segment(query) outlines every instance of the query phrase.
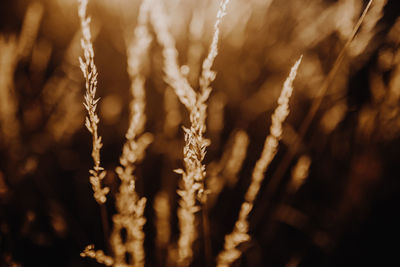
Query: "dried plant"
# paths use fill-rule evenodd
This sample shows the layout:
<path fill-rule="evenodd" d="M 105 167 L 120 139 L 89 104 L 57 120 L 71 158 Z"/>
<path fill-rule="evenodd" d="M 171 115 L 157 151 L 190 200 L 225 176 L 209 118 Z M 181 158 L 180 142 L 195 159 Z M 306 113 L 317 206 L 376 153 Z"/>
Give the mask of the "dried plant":
<path fill-rule="evenodd" d="M 277 152 L 279 141 L 282 135 L 282 125 L 289 113 L 289 100 L 293 90 L 292 84 L 296 76 L 298 68 L 303 57 L 301 57 L 293 66 L 289 75 L 284 84 L 278 100 L 278 106 L 275 110 L 272 116 L 272 123 L 270 129 L 270 135 L 266 138 L 263 150 L 261 156 L 257 162 L 253 171 L 250 185 L 245 195 L 245 200 L 241 206 L 239 216 L 235 224 L 233 231 L 225 237 L 224 249 L 219 254 L 217 258 L 217 266 L 229 266 L 240 257 L 241 253 L 237 247 L 242 243 L 249 240 L 251 238 L 248 234 L 249 223 L 247 218 L 253 207 L 255 198 L 258 193 L 266 171 L 269 165 L 275 156 Z"/>
<path fill-rule="evenodd" d="M 120 159 L 120 167 L 117 167 L 116 172 L 121 181 L 119 192 L 116 197 L 116 205 L 118 213 L 113 216 L 113 228 L 111 239 L 114 255 L 115 266 L 123 266 L 131 264 L 126 261 L 126 254 L 131 255 L 133 259 L 133 266 L 144 266 L 145 255 L 143 246 L 144 238 L 143 226 L 147 220 L 143 217 L 146 201 L 145 197 L 140 198 L 136 191 L 136 179 L 133 173 L 135 169 L 135 165 L 143 159 L 145 150 L 152 140 L 152 135 L 148 133 L 143 134 L 144 127 L 146 122 L 145 107 L 146 102 L 144 85 L 145 79 L 141 71 L 144 60 L 148 54 L 148 50 L 152 39 L 147 28 L 147 24 L 151 1 L 144 0 L 141 5 L 139 15 L 138 24 L 135 29 L 132 43 L 128 45 L 128 72 L 131 79 L 131 93 L 133 98 L 130 105 L 131 116 L 128 130 L 126 134 L 126 139 Z M 126 231 L 126 236 L 123 240 L 121 236 L 122 229 Z"/>
<path fill-rule="evenodd" d="M 80 265 L 81 257 L 105 266 L 237 266 L 263 266 L 274 265 L 287 266 L 308 265 L 310 258 L 318 267 L 327 263 L 340 266 L 344 250 L 355 245 L 347 240 L 351 228 L 366 233 L 364 222 L 381 218 L 382 210 L 389 210 L 398 181 L 391 176 L 399 170 L 394 161 L 400 133 L 400 35 L 399 2 L 383 0 L 321 0 L 309 1 L 289 0 L 283 4 L 273 0 L 229 1 L 100 0 L 90 6 L 95 22 L 88 16 L 89 0 L 78 0 L 78 30 L 71 27 L 76 21 L 76 2 L 65 0 L 50 1 L 38 0 L 15 5 L 3 0 L 0 4 L 11 15 L 1 17 L 0 48 L 0 234 L 4 249 L 0 253 L 0 261 L 8 266 L 37 265 Z M 80 178 L 87 168 L 87 135 L 80 131 L 84 123 L 90 133 L 92 166 L 89 171 L 95 203 L 88 194 Z M 264 133 L 263 113 L 273 111 L 268 134 Z M 307 56 L 296 61 L 282 86 L 281 81 L 300 51 Z M 84 105 L 80 104 L 82 76 L 85 82 Z M 101 101 L 97 93 L 107 88 Z M 98 239 L 102 223 L 103 242 Z M 239 212 L 229 208 L 240 204 Z M 238 197 L 244 189 L 243 202 Z M 101 220 L 94 216 L 101 211 Z M 296 92 L 292 87 L 296 78 Z M 277 151 L 283 145 L 282 154 Z"/>
<path fill-rule="evenodd" d="M 140 9 L 140 15 L 138 19 L 138 24 L 135 29 L 132 43 L 128 44 L 128 72 L 131 78 L 131 93 L 133 97 L 130 105 L 131 115 L 130 122 L 128 130 L 126 134 L 126 142 L 123 147 L 120 159 L 120 166 L 116 168 L 116 172 L 121 181 L 119 192 L 116 196 L 116 205 L 118 213 L 113 216 L 113 230 L 110 239 L 113 251 L 113 257 L 105 256 L 102 251 L 98 251 L 94 252 L 93 246 L 88 246 L 82 255 L 96 259 L 99 263 L 103 263 L 107 265 L 122 266 L 130 265 L 129 261 L 127 262 L 126 255 L 131 255 L 133 259 L 133 266 L 144 266 L 144 261 L 145 255 L 143 246 L 144 238 L 143 226 L 147 220 L 143 217 L 146 201 L 145 197 L 140 198 L 136 191 L 136 179 L 133 173 L 135 169 L 135 165 L 143 159 L 145 150 L 152 140 L 152 135 L 148 133 L 143 134 L 146 119 L 145 112 L 145 92 L 144 85 L 145 79 L 141 71 L 141 67 L 149 48 L 152 39 L 149 34 L 147 27 L 148 16 L 151 2 L 144 0 Z M 126 235 L 124 238 L 120 235 L 124 229 Z M 98 119 L 95 126 L 97 127 Z M 93 72 L 97 75 L 97 71 Z M 98 100 L 95 100 L 95 105 Z"/>
<path fill-rule="evenodd" d="M 92 156 L 94 163 L 94 168 L 88 172 L 91 174 L 90 178 L 95 200 L 100 204 L 106 203 L 106 196 L 109 191 L 109 187 L 102 187 L 101 182 L 106 177 L 106 172 L 102 166 L 101 168 L 100 151 L 103 145 L 101 138 L 98 133 L 98 128 L 99 118 L 96 112 L 97 104 L 100 99 L 96 99 L 97 83 L 97 78 L 98 74 L 96 66 L 94 62 L 94 54 L 93 45 L 91 39 L 90 23 L 91 19 L 86 16 L 86 12 L 88 3 L 88 0 L 79 0 L 79 15 L 81 26 L 83 36 L 81 40 L 81 46 L 84 52 L 84 58 L 79 57 L 80 65 L 85 81 L 86 92 L 84 105 L 88 113 L 85 124 L 92 136 L 93 143 L 92 148 Z"/>
<path fill-rule="evenodd" d="M 190 128 L 183 128 L 185 133 L 185 144 L 183 152 L 185 169 L 179 169 L 175 171 L 182 176 L 182 189 L 177 191 L 181 198 L 179 202 L 178 214 L 180 229 L 180 236 L 178 242 L 178 263 L 182 266 L 189 266 L 193 255 L 192 246 L 197 236 L 195 214 L 200 209 L 196 203 L 196 198 L 205 202 L 204 178 L 206 174 L 205 165 L 202 163 L 205 157 L 206 149 L 210 141 L 204 138 L 204 134 L 206 130 L 206 121 L 207 101 L 211 92 L 210 84 L 215 78 L 215 73 L 211 69 L 213 63 L 217 54 L 217 48 L 219 36 L 219 26 L 224 15 L 229 0 L 221 1 L 217 15 L 217 19 L 214 26 L 214 33 L 207 57 L 203 62 L 202 73 L 199 81 L 200 87 L 200 92 L 196 93 L 182 73 L 178 65 L 177 54 L 173 38 L 169 32 L 167 26 L 167 18 L 160 2 L 152 10 L 152 20 L 159 43 L 163 46 L 163 53 L 165 60 L 164 70 L 166 75 L 166 82 L 174 89 L 176 94 L 181 102 L 188 110 L 191 124 Z"/>

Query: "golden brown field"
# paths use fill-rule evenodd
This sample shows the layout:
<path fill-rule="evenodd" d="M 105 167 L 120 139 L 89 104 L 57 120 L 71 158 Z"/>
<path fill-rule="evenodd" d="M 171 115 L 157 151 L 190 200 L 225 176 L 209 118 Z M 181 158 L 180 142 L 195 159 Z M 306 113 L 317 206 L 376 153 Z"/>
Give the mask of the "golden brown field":
<path fill-rule="evenodd" d="M 278 266 L 396 266 L 400 223 L 396 216 L 400 192 L 400 2 L 394 0 L 140 0 L 2 0 L 0 4 L 0 267 L 7 266 L 169 266 Z"/>

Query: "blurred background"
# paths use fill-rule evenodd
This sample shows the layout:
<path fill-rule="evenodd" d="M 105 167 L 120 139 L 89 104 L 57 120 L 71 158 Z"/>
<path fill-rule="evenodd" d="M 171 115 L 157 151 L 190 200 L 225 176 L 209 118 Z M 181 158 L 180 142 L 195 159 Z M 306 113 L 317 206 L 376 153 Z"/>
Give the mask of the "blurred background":
<path fill-rule="evenodd" d="M 207 138 L 211 140 L 206 159 L 211 194 L 209 207 L 210 237 L 213 260 L 222 248 L 225 235 L 231 232 L 250 179 L 254 164 L 260 155 L 282 85 L 294 63 L 302 53 L 304 57 L 298 72 L 290 102 L 290 112 L 277 155 L 267 172 L 250 218 L 251 241 L 240 247 L 243 255 L 233 266 L 393 266 L 397 262 L 400 219 L 396 217 L 400 195 L 400 101 L 400 2 L 395 0 L 374 0 L 354 40 L 348 46 L 333 80 L 328 76 L 368 1 L 348 0 L 231 0 L 221 26 L 219 53 L 213 68 L 218 72 L 208 106 Z M 76 0 L 1 0 L 0 5 L 0 266 L 101 266 L 92 260 L 80 257 L 80 253 L 89 243 L 111 255 L 103 230 L 99 206 L 95 202 L 88 178 L 91 165 L 91 137 L 84 125 L 85 111 L 83 105 L 84 85 L 77 58 L 81 55 L 79 23 Z M 183 133 L 181 125 L 188 126 L 188 113 L 164 81 L 162 50 L 153 33 L 149 57 L 143 66 L 146 78 L 146 130 L 155 136 L 136 172 L 138 194 L 147 197 L 145 235 L 146 266 L 173 266 L 170 259 L 179 234 L 176 213 L 178 199 L 176 193 L 180 176 L 172 171 L 182 166 Z M 130 83 L 127 67 L 126 44 L 134 33 L 140 1 L 114 0 L 91 0 L 89 6 L 96 64 L 99 72 L 98 83 L 100 133 L 103 137 L 102 162 L 108 174 L 103 183 L 112 189 L 106 205 L 110 226 L 119 180 L 115 173 L 129 121 Z M 175 39 L 182 69 L 193 87 L 197 88 L 201 64 L 208 51 L 219 1 L 192 1 L 170 0 L 165 3 L 171 32 Z M 330 85 L 298 149 L 290 151 L 306 116 L 327 80 Z M 226 171 L 238 133 L 242 133 L 241 146 L 246 153 L 242 168 L 232 175 Z M 206 266 L 204 246 L 205 238 L 201 236 L 194 246 L 193 266 Z M 167 210 L 168 218 L 162 229 L 170 229 L 162 240 L 156 235 L 160 210 Z M 288 154 L 293 156 L 285 170 L 278 172 Z M 160 209 L 160 197 L 167 200 Z M 272 176 L 276 182 L 270 187 Z"/>

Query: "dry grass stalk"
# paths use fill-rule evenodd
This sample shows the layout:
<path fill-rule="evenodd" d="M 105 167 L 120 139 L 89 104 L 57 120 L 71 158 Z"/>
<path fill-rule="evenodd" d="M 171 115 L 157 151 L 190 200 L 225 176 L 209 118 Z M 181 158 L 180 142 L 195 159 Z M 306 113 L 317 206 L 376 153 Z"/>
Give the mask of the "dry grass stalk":
<path fill-rule="evenodd" d="M 78 0 L 79 4 L 79 8 L 78 13 L 80 20 L 83 36 L 81 40 L 81 46 L 84 52 L 84 58 L 79 58 L 81 70 L 85 79 L 86 94 L 85 95 L 85 101 L 84 105 L 88 113 L 85 124 L 87 128 L 92 135 L 93 144 L 92 151 L 92 156 L 94 163 L 94 167 L 88 172 L 91 174 L 90 178 L 95 200 L 100 204 L 106 203 L 106 195 L 109 191 L 108 187 L 102 188 L 101 183 L 106 174 L 103 167 L 101 167 L 100 154 L 100 150 L 102 147 L 102 140 L 98 133 L 98 128 L 99 118 L 96 112 L 96 109 L 99 98 L 96 99 L 97 81 L 98 72 L 94 60 L 94 52 L 91 38 L 90 23 L 91 19 L 86 16 L 88 0 Z"/>
<path fill-rule="evenodd" d="M 287 79 L 284 84 L 281 94 L 278 100 L 278 106 L 275 110 L 272 116 L 272 123 L 270 129 L 270 135 L 266 139 L 261 157 L 257 162 L 252 175 L 252 181 L 247 192 L 246 191 L 245 200 L 248 202 L 253 202 L 259 189 L 262 180 L 263 180 L 265 171 L 274 157 L 277 151 L 278 144 L 282 134 L 282 124 L 288 115 L 289 113 L 289 108 L 288 103 L 293 89 L 292 84 L 296 76 L 299 65 L 301 62 L 302 56 L 295 64 L 292 68 L 290 73 Z"/>
<path fill-rule="evenodd" d="M 184 156 L 185 170 L 179 170 L 184 181 L 183 190 L 179 190 L 178 193 L 182 198 L 178 210 L 178 215 L 181 232 L 178 242 L 179 257 L 179 261 L 185 266 L 190 263 L 192 256 L 192 244 L 194 240 L 193 228 L 195 224 L 194 212 L 196 212 L 194 193 L 201 202 L 206 202 L 206 197 L 204 183 L 206 172 L 205 166 L 203 163 L 206 153 L 206 149 L 210 142 L 209 140 L 204 138 L 204 134 L 206 130 L 207 101 L 212 90 L 210 86 L 211 82 L 215 79 L 216 73 L 211 70 L 212 65 L 218 52 L 217 46 L 219 37 L 219 26 L 226 9 L 229 0 L 222 1 L 217 14 L 217 19 L 214 28 L 214 33 L 208 54 L 203 64 L 202 74 L 199 81 L 200 87 L 200 91 L 197 95 L 195 105 L 190 108 L 190 120 L 191 124 L 190 128 L 183 128 L 185 132 L 185 139 Z"/>
<path fill-rule="evenodd" d="M 182 179 L 183 183 L 182 187 L 178 192 L 181 198 L 179 201 L 178 214 L 180 233 L 178 242 L 179 264 L 182 266 L 188 266 L 191 261 L 193 252 L 192 249 L 192 245 L 197 236 L 195 217 L 195 213 L 201 209 L 196 203 L 196 196 L 199 192 L 203 193 L 201 186 L 201 184 L 195 181 L 202 181 L 205 176 L 205 167 L 202 163 L 205 156 L 208 140 L 203 139 L 202 133 L 201 131 L 199 136 L 196 128 L 192 126 L 190 129 L 184 128 L 185 134 L 184 159 L 185 170 L 181 169 L 176 170 L 177 173 L 182 175 Z M 192 120 L 197 118 L 191 115 L 191 120 L 192 124 L 198 125 L 198 120 Z"/>
<path fill-rule="evenodd" d="M 278 106 L 275 110 L 272 116 L 272 122 L 269 136 L 266 138 L 262 154 L 256 164 L 252 174 L 251 183 L 245 195 L 245 200 L 240 209 L 239 217 L 236 222 L 233 231 L 225 237 L 224 249 L 219 254 L 217 258 L 217 266 L 221 267 L 225 266 L 229 266 L 240 257 L 241 253 L 237 248 L 238 245 L 250 239 L 248 232 L 249 224 L 247 218 L 253 207 L 256 196 L 259 190 L 268 166 L 276 155 L 279 143 L 282 133 L 282 125 L 289 113 L 289 100 L 293 90 L 292 84 L 296 76 L 299 65 L 303 57 L 299 57 L 301 58 L 294 64 L 288 77 L 285 82 L 278 101 Z"/>
<path fill-rule="evenodd" d="M 226 9 L 228 4 L 230 0 L 221 0 L 219 8 L 217 13 L 217 17 L 216 21 L 214 25 L 214 32 L 211 45 L 210 46 L 208 54 L 206 58 L 203 62 L 202 69 L 202 73 L 200 79 L 200 86 L 202 94 L 207 94 L 206 91 L 212 88 L 209 88 L 210 84 L 215 78 L 216 74 L 211 68 L 218 53 L 218 44 L 219 38 L 220 26 L 222 19 L 226 14 Z"/>
<path fill-rule="evenodd" d="M 145 254 L 143 245 L 144 239 L 143 227 L 146 221 L 144 213 L 146 198 L 140 198 L 137 193 L 135 188 L 136 184 L 136 179 L 133 174 L 136 164 L 143 159 L 146 147 L 152 142 L 152 135 L 148 133 L 143 133 L 146 120 L 145 111 L 145 87 L 144 89 L 145 78 L 141 72 L 143 62 L 148 53 L 149 47 L 152 39 L 148 30 L 147 25 L 150 6 L 150 1 L 144 0 L 141 5 L 139 14 L 138 23 L 135 29 L 133 42 L 128 47 L 128 72 L 131 79 L 131 93 L 133 97 L 130 105 L 131 115 L 130 123 L 126 135 L 126 139 L 120 159 L 120 166 L 115 169 L 121 181 L 119 192 L 116 197 L 116 205 L 118 212 L 113 218 L 114 225 L 111 237 L 111 243 L 113 247 L 115 266 L 126 266 L 131 264 L 126 261 L 126 254 L 132 255 L 133 266 L 144 266 L 145 258 Z M 121 236 L 121 230 L 126 230 L 126 236 L 124 241 Z"/>
<path fill-rule="evenodd" d="M 177 192 L 181 197 L 179 202 L 178 215 L 180 231 L 180 236 L 178 242 L 178 264 L 182 266 L 188 266 L 192 259 L 193 254 L 192 245 L 197 236 L 195 221 L 195 213 L 200 209 L 196 203 L 196 197 L 200 200 L 204 201 L 205 197 L 204 190 L 204 180 L 206 173 L 203 162 L 209 141 L 203 137 L 206 129 L 205 119 L 206 120 L 207 101 L 211 92 L 210 84 L 215 78 L 215 72 L 211 71 L 211 67 L 218 52 L 217 47 L 219 36 L 219 26 L 224 15 L 229 0 L 221 1 L 214 27 L 214 33 L 208 54 L 203 64 L 202 74 L 200 78 L 200 92 L 196 93 L 183 74 L 178 64 L 178 53 L 176 49 L 174 40 L 168 29 L 168 20 L 162 5 L 159 1 L 152 9 L 152 21 L 157 37 L 158 41 L 163 47 L 164 65 L 164 69 L 166 76 L 165 80 L 174 90 L 180 101 L 188 110 L 190 114 L 190 128 L 183 128 L 185 133 L 184 160 L 184 168 L 175 171 L 182 175 L 182 188 Z"/>

